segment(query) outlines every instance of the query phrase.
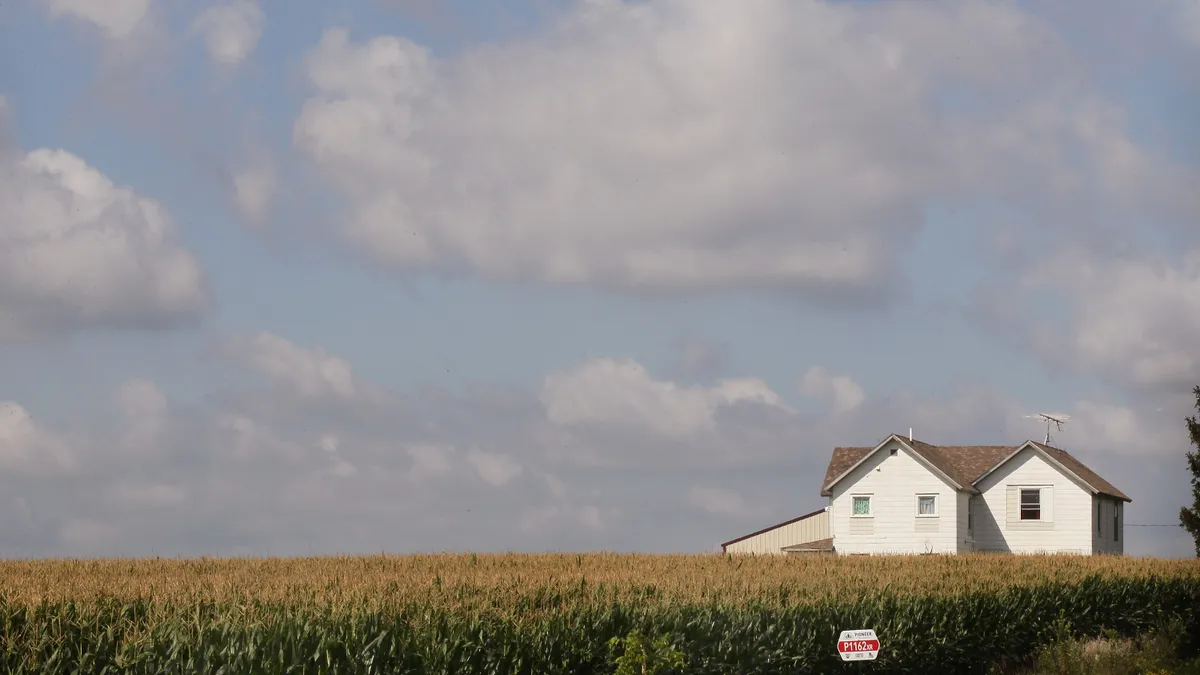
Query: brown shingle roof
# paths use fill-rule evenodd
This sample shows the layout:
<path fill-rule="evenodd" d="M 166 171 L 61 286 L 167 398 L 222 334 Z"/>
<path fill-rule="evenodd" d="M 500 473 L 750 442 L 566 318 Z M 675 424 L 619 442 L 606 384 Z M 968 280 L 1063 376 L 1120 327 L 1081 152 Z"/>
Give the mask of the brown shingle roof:
<path fill-rule="evenodd" d="M 910 444 L 914 449 L 961 486 L 971 486 L 982 475 L 1014 451 L 1016 447 L 1008 446 L 934 446 L 914 439 Z"/>
<path fill-rule="evenodd" d="M 916 452 L 961 486 L 971 486 L 996 465 L 1015 452 L 1019 446 L 936 446 L 916 440 L 910 441 L 903 439 Z M 1065 451 L 1038 443 L 1033 444 L 1059 462 L 1098 492 L 1127 501 L 1132 500 Z M 822 485 L 821 496 L 830 496 L 831 492 L 825 487 L 868 454 L 874 448 L 860 447 L 836 447 L 833 452 Z"/>
<path fill-rule="evenodd" d="M 1085 482 L 1101 493 L 1130 503 L 1132 500 L 1117 488 L 1084 465 L 1064 450 L 1034 442 L 1034 444 L 1059 462 Z"/>
<path fill-rule="evenodd" d="M 866 447 L 835 447 L 828 465 L 820 494 L 824 496 L 830 496 L 831 492 L 825 488 L 830 482 L 843 473 L 870 452 L 874 448 Z"/>
<path fill-rule="evenodd" d="M 833 551 L 833 538 L 824 539 L 783 547 L 781 550 L 789 552 L 812 552 Z"/>

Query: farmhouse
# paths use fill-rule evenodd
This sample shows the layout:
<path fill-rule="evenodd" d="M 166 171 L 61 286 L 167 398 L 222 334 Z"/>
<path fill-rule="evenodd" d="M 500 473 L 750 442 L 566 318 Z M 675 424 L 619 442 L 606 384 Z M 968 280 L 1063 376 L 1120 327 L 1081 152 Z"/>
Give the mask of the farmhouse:
<path fill-rule="evenodd" d="M 1030 440 L 1018 446 L 937 446 L 893 434 L 874 447 L 836 447 L 832 453 L 820 491 L 829 503 L 822 509 L 724 543 L 721 549 L 731 553 L 782 554 L 842 554 L 963 553 L 975 551 L 1026 553 L 1122 554 L 1124 550 L 1123 506 L 1130 498 L 1064 450 Z"/>

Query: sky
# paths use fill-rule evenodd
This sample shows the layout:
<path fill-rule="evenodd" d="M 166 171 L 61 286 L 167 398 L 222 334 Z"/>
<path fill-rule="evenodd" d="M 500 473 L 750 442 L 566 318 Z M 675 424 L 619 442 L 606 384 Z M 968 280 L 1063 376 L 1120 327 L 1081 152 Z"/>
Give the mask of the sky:
<path fill-rule="evenodd" d="M 1128 494 L 1126 553 L 1170 557 L 1195 555 L 1177 512 L 1190 501 L 1186 427 L 1200 376 L 1200 5 L 1196 0 L 1022 2 L 861 0 L 335 0 L 17 0 L 0 4 L 0 556 L 298 555 L 462 551 L 714 551 L 722 542 L 823 506 L 820 485 L 833 446 L 873 445 L 894 432 L 935 444 L 1017 445 L 1046 433 L 1035 412 L 1071 415 L 1052 439 Z"/>

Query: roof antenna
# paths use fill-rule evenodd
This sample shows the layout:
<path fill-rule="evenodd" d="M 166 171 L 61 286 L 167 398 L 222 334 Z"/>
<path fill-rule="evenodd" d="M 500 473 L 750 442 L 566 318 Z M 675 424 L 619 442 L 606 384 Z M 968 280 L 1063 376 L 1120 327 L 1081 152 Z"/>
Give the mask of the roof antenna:
<path fill-rule="evenodd" d="M 1046 430 L 1045 445 L 1051 446 L 1051 438 L 1050 428 L 1051 424 L 1056 424 L 1058 432 L 1062 430 L 1062 425 L 1070 419 L 1069 415 L 1056 413 L 1052 414 L 1044 413 L 1036 413 L 1038 414 L 1022 416 L 1025 418 L 1039 418 L 1046 421 Z"/>

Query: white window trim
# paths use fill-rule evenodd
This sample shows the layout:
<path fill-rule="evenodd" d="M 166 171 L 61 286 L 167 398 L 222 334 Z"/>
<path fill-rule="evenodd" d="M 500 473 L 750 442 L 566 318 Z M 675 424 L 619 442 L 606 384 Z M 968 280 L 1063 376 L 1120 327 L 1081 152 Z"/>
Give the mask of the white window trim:
<path fill-rule="evenodd" d="M 1045 506 L 1043 498 L 1045 493 L 1044 486 L 1017 486 L 1017 523 L 1030 522 L 1046 522 L 1045 515 Z M 1022 493 L 1026 491 L 1037 491 L 1038 495 L 1038 518 L 1034 519 L 1026 519 L 1022 517 L 1023 513 Z"/>
<path fill-rule="evenodd" d="M 919 518 L 939 518 L 939 495 L 936 493 L 918 493 L 915 497 L 915 502 L 914 502 L 916 517 Z M 932 514 L 920 514 L 920 503 L 921 499 L 926 497 L 932 497 L 934 500 L 934 510 Z"/>
<path fill-rule="evenodd" d="M 873 493 L 850 494 L 850 518 L 869 518 L 873 517 Z M 857 498 L 866 498 L 868 501 L 868 512 L 865 514 L 859 514 L 855 513 L 854 504 L 854 500 Z"/>

